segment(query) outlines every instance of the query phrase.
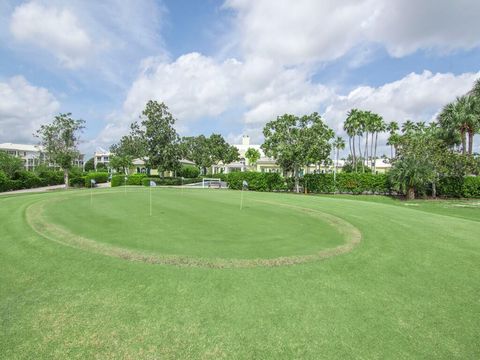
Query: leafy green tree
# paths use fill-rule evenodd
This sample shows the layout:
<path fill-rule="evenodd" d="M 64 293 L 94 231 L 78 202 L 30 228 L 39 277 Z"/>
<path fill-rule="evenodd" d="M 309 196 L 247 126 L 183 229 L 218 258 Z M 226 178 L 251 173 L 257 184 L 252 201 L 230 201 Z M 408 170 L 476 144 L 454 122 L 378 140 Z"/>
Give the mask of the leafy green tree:
<path fill-rule="evenodd" d="M 64 172 L 64 177 L 65 187 L 68 187 L 69 170 L 73 167 L 74 160 L 78 158 L 80 154 L 78 150 L 79 134 L 84 128 L 85 120 L 76 120 L 71 118 L 71 113 L 57 115 L 51 124 L 42 125 L 35 135 L 40 138 L 42 144 L 47 154 L 49 160 L 62 168 Z"/>
<path fill-rule="evenodd" d="M 254 166 L 255 166 L 257 162 L 260 158 L 261 154 L 260 154 L 259 150 L 258 150 L 254 148 L 248 148 L 246 152 L 245 151 L 245 156 L 248 161 L 249 165 L 253 167 Z"/>
<path fill-rule="evenodd" d="M 137 122 L 131 123 L 129 134 L 123 136 L 118 143 L 114 144 L 110 147 L 110 152 L 113 154 L 110 159 L 110 167 L 118 172 L 120 172 L 127 174 L 129 169 L 133 166 L 133 159 L 137 158 L 146 159 L 146 143 L 144 135 L 144 131 L 140 130 L 140 126 Z"/>
<path fill-rule="evenodd" d="M 107 172 L 108 170 L 108 168 L 106 164 L 102 163 L 98 163 L 96 168 L 95 170 L 99 172 Z"/>
<path fill-rule="evenodd" d="M 93 157 L 91 158 L 85 162 L 84 169 L 86 172 L 93 171 L 95 170 L 94 163 L 94 159 Z"/>
<path fill-rule="evenodd" d="M 24 169 L 23 161 L 19 158 L 9 154 L 3 151 L 0 151 L 0 169 L 4 174 L 10 178 L 13 178 L 16 172 L 20 171 Z"/>
<path fill-rule="evenodd" d="M 117 172 L 121 172 L 128 175 L 128 171 L 132 165 L 133 161 L 133 156 L 124 154 L 120 155 L 115 155 L 115 154 L 110 157 L 110 159 L 109 164 L 110 168 L 115 170 Z"/>
<path fill-rule="evenodd" d="M 396 140 L 396 136 L 397 132 L 399 129 L 398 123 L 394 121 L 391 121 L 386 127 L 386 131 L 388 131 L 390 135 L 387 142 L 387 145 L 390 145 L 391 155 L 391 159 L 395 158 L 394 157 L 394 152 L 393 152 Z"/>
<path fill-rule="evenodd" d="M 170 112 L 165 104 L 150 100 L 142 113 L 143 117 L 141 124 L 144 130 L 140 131 L 140 137 L 144 139 L 146 154 L 148 158 L 147 165 L 151 168 L 158 168 L 159 173 L 162 174 L 166 171 L 177 171 L 180 167 L 181 150 L 179 144 L 180 140 L 174 126 L 176 120 Z"/>
<path fill-rule="evenodd" d="M 300 117 L 293 115 L 287 114 L 280 116 L 266 124 L 263 130 L 265 140 L 262 148 L 267 156 L 273 157 L 280 166 L 287 172 L 292 172 L 295 182 L 295 189 L 299 193 L 299 173 L 302 167 L 328 159 L 331 151 L 331 145 L 330 140 L 334 138 L 334 132 L 323 121 L 318 113 L 314 113 Z"/>

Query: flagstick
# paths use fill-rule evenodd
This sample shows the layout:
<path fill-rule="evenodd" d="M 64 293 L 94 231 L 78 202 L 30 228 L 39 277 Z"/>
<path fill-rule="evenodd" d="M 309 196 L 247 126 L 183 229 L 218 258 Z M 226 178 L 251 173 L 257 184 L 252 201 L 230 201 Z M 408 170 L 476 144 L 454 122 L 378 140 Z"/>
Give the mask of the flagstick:
<path fill-rule="evenodd" d="M 240 210 L 242 210 L 243 206 L 243 187 L 242 185 L 241 195 Z"/>
<path fill-rule="evenodd" d="M 91 184 L 91 187 L 90 196 L 91 194 L 90 199 L 90 204 L 92 207 L 93 201 L 93 187 L 91 182 L 90 186 Z"/>
<path fill-rule="evenodd" d="M 149 188 L 150 205 L 150 216 L 152 216 L 152 197 L 151 193 L 152 195 L 151 185 L 149 186 L 150 190 Z"/>
<path fill-rule="evenodd" d="M 183 188 L 183 177 L 182 175 L 181 185 L 182 183 L 181 190 L 181 196 L 183 196 L 184 189 Z"/>

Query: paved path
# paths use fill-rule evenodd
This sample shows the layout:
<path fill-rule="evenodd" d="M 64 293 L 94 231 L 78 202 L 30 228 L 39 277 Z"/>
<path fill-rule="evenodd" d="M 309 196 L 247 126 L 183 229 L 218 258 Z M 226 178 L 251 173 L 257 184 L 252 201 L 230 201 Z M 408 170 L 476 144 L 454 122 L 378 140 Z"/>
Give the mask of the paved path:
<path fill-rule="evenodd" d="M 19 194 L 26 193 L 46 192 L 47 191 L 64 189 L 65 185 L 61 184 L 63 185 L 56 185 L 52 186 L 42 187 L 27 189 L 11 191 L 4 192 L 0 192 L 0 196 L 3 195 Z M 110 187 L 110 183 L 104 183 L 100 184 L 97 184 L 97 187 L 100 188 Z"/>

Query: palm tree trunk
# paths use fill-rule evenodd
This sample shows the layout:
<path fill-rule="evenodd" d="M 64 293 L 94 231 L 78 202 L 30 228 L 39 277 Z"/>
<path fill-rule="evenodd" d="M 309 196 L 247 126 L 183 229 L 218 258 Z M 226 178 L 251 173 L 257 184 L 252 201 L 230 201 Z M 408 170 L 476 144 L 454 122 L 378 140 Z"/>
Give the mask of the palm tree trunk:
<path fill-rule="evenodd" d="M 355 168 L 355 172 L 357 172 L 356 156 L 355 145 L 355 136 L 352 137 L 353 143 L 353 167 Z"/>
<path fill-rule="evenodd" d="M 64 169 L 64 180 L 65 188 L 68 188 L 69 186 L 69 176 L 68 169 Z"/>
<path fill-rule="evenodd" d="M 393 145 L 390 145 L 391 149 L 391 161 L 393 158 Z"/>
<path fill-rule="evenodd" d="M 376 160 L 377 148 L 378 136 L 378 132 L 376 132 L 375 137 L 374 155 L 373 158 L 374 170 L 374 174 L 376 171 Z"/>
<path fill-rule="evenodd" d="M 469 155 L 472 155 L 473 153 L 473 146 L 474 132 L 470 130 L 468 133 L 468 149 Z"/>
<path fill-rule="evenodd" d="M 368 142 L 369 134 L 367 131 L 366 135 L 365 148 L 364 153 L 365 157 L 364 162 L 367 167 L 368 165 Z"/>
<path fill-rule="evenodd" d="M 407 191 L 407 200 L 411 200 L 415 199 L 415 190 L 413 186 L 409 185 Z"/>
<path fill-rule="evenodd" d="M 372 131 L 371 138 L 371 149 L 370 154 L 375 156 L 376 154 L 376 148 L 375 151 L 375 155 L 373 150 L 374 142 L 374 133 L 375 133 L 375 136 L 378 136 L 378 133 L 377 132 L 373 132 Z M 375 148 L 376 146 L 376 141 L 375 143 Z M 371 160 L 374 161 L 374 159 Z"/>
<path fill-rule="evenodd" d="M 462 129 L 461 132 L 462 148 L 462 152 L 464 156 L 466 153 L 466 137 L 465 130 Z"/>

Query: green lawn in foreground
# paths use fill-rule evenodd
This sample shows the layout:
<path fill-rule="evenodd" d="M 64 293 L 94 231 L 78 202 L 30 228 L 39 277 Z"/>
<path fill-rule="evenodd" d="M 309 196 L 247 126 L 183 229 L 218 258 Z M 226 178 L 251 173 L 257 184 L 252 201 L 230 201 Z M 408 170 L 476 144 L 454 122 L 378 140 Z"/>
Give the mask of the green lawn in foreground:
<path fill-rule="evenodd" d="M 246 194 L 243 216 L 279 211 L 280 219 L 270 225 L 272 233 L 290 231 L 283 222 L 293 216 L 297 225 L 315 219 L 292 208 L 272 209 L 254 200 L 291 205 L 325 212 L 346 220 L 362 232 L 362 242 L 351 252 L 319 261 L 294 266 L 216 269 L 170 266 L 123 260 L 74 248 L 41 237 L 26 224 L 25 211 L 34 202 L 65 197 L 65 192 L 0 198 L 0 356 L 7 359 L 124 358 L 138 359 L 191 358 L 219 359 L 286 358 L 348 358 L 369 359 L 375 358 L 476 359 L 480 357 L 478 330 L 480 326 L 480 223 L 477 208 L 465 215 L 465 207 L 449 206 L 456 202 L 444 202 L 438 215 L 426 205 L 408 206 L 388 200 L 368 201 L 361 197 L 324 197 L 250 192 Z M 207 204 L 219 204 L 227 216 L 229 207 L 238 202 L 239 192 L 194 190 L 182 199 L 179 189 L 155 189 L 166 198 L 177 199 L 180 209 L 184 200 L 194 198 Z M 282 238 L 282 251 L 259 239 L 259 254 L 252 250 L 253 243 L 244 238 L 244 245 L 219 244 L 223 256 L 264 256 L 267 248 L 277 252 L 274 256 L 290 251 L 312 251 L 310 241 L 294 246 Z M 75 221 L 57 211 L 45 212 L 54 221 L 63 221 L 76 232 L 91 236 L 100 234 L 101 221 L 90 222 L 84 219 L 89 199 L 82 191 L 71 191 L 72 202 L 86 200 L 86 204 L 70 209 L 85 226 L 74 225 Z M 187 243 L 184 250 L 196 254 L 218 256 L 213 236 L 197 238 L 198 244 Z M 103 214 L 108 196 L 118 196 L 117 189 L 95 191 L 96 201 L 104 200 L 92 214 Z M 292 242 L 315 231 L 334 231 L 327 226 L 312 224 L 292 238 Z M 210 225 L 203 224 L 207 233 L 216 234 L 213 216 Z M 143 240 L 135 245 L 127 241 L 121 245 L 143 248 L 149 244 Z M 139 211 L 148 212 L 148 208 L 128 201 Z M 156 244 L 150 250 L 162 251 L 167 248 Z M 118 203 L 113 213 L 120 212 L 124 205 Z M 133 223 L 137 217 L 123 218 L 126 223 Z M 139 230 L 138 224 L 133 225 L 124 231 Z M 102 233 L 102 241 L 115 241 Z M 57 204 L 68 208 L 68 201 Z"/>

